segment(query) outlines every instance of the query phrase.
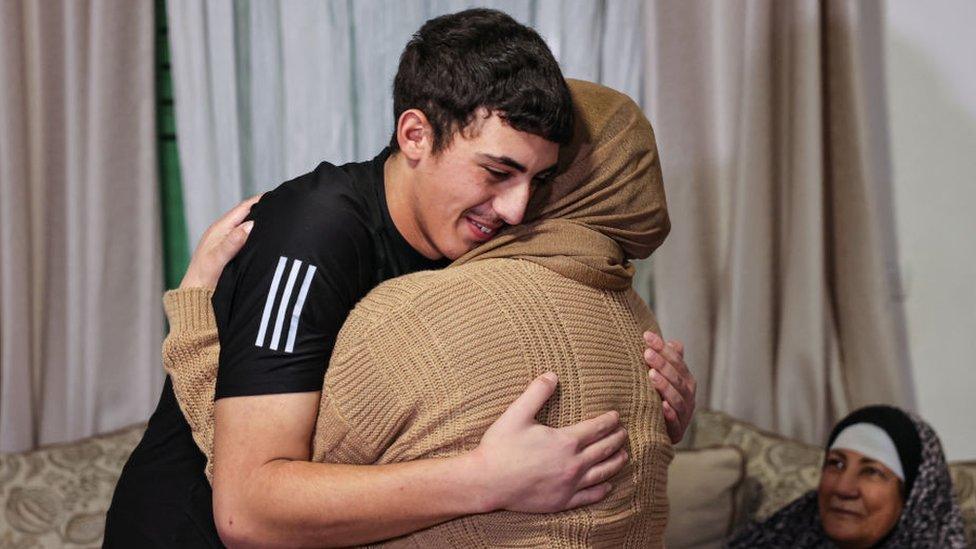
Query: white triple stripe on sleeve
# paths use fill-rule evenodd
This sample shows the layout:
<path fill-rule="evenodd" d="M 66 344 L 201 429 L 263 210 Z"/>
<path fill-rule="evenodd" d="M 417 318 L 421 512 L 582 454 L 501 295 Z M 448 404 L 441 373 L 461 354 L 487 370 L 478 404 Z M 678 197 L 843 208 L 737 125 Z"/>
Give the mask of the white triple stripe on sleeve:
<path fill-rule="evenodd" d="M 282 298 L 280 301 L 277 313 L 271 342 L 269 347 L 273 350 L 278 350 L 280 337 L 285 314 L 290 297 L 294 288 L 295 281 L 302 264 L 300 260 L 294 259 L 292 264 Z"/>
<path fill-rule="evenodd" d="M 274 316 L 271 338 L 268 348 L 275 350 L 279 350 L 285 318 L 289 316 L 288 331 L 284 352 L 289 353 L 293 352 L 301 315 L 316 268 L 314 265 L 308 265 L 290 315 L 287 315 L 298 277 L 303 267 L 303 262 L 297 259 L 293 259 L 284 288 L 280 295 L 278 291 L 283 274 L 289 258 L 282 256 L 278 261 L 269 292 L 267 296 L 255 345 L 259 347 L 264 347 L 269 324 Z M 277 301 L 278 307 L 274 308 Z"/>
<path fill-rule="evenodd" d="M 293 349 L 298 327 L 300 315 L 304 305 L 313 276 L 316 270 L 315 265 L 310 265 L 306 272 L 300 291 L 291 316 L 288 336 L 284 352 L 291 353 Z"/>
<path fill-rule="evenodd" d="M 279 259 L 270 290 L 267 297 L 263 312 L 260 326 L 255 345 L 259 347 L 263 347 L 268 321 L 272 310 L 275 297 L 277 294 L 281 277 L 287 262 L 287 258 L 282 256 Z"/>

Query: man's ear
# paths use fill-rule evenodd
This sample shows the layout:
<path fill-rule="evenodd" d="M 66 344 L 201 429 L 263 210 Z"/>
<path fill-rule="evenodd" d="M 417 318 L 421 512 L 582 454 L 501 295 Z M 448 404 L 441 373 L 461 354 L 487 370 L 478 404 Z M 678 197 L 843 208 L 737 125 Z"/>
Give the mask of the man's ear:
<path fill-rule="evenodd" d="M 433 148 L 433 135 L 432 128 L 425 114 L 418 109 L 408 109 L 399 116 L 396 135 L 400 150 L 409 160 L 417 161 L 430 153 Z"/>

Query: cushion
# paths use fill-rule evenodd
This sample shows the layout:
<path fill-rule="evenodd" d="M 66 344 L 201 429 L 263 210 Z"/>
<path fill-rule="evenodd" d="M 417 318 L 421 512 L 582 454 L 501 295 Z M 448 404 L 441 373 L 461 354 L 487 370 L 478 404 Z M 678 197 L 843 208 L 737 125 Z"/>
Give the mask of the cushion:
<path fill-rule="evenodd" d="M 718 447 L 677 451 L 669 469 L 668 494 L 670 513 L 665 537 L 667 548 L 719 548 L 736 523 L 738 491 L 745 474 L 745 464 L 743 452 L 734 446 L 716 446 Z"/>
<path fill-rule="evenodd" d="M 142 436 L 146 425 L 140 424 L 110 434 L 92 437 L 70 444 L 48 446 L 34 451 L 15 454 L 0 454 L 0 547 L 88 547 L 101 545 L 106 512 L 123 465 Z"/>
<path fill-rule="evenodd" d="M 953 487 L 953 492 L 962 514 L 968 542 L 971 546 L 976 546 L 976 461 L 969 461 L 965 462 L 950 462 L 950 471 Z"/>
<path fill-rule="evenodd" d="M 695 448 L 719 445 L 734 445 L 745 453 L 747 478 L 742 488 L 744 512 L 755 520 L 762 521 L 787 504 L 816 487 L 819 482 L 823 453 L 821 448 L 803 443 L 768 432 L 719 412 L 704 410 L 696 412 L 693 435 Z"/>

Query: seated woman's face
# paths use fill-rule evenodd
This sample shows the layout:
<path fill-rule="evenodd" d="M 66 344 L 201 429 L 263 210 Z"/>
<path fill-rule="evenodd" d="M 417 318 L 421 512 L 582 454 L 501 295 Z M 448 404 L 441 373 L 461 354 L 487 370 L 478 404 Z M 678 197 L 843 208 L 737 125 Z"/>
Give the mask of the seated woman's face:
<path fill-rule="evenodd" d="M 819 513 L 827 536 L 842 548 L 870 547 L 879 541 L 895 526 L 903 510 L 902 482 L 888 467 L 855 451 L 840 449 L 832 449 L 827 453 L 818 490 Z"/>

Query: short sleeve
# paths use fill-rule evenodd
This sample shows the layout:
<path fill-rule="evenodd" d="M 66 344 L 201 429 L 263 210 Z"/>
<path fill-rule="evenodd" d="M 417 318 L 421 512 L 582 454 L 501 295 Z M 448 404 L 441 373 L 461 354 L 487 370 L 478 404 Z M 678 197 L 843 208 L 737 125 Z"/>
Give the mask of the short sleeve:
<path fill-rule="evenodd" d="M 374 283 L 376 261 L 366 207 L 342 172 L 320 166 L 315 172 L 286 183 L 264 196 L 250 211 L 255 224 L 243 249 L 225 269 L 218 283 L 213 301 L 221 348 L 215 398 L 238 396 L 316 391 L 321 390 L 324 374 L 337 335 L 346 317 L 356 302 Z"/>

